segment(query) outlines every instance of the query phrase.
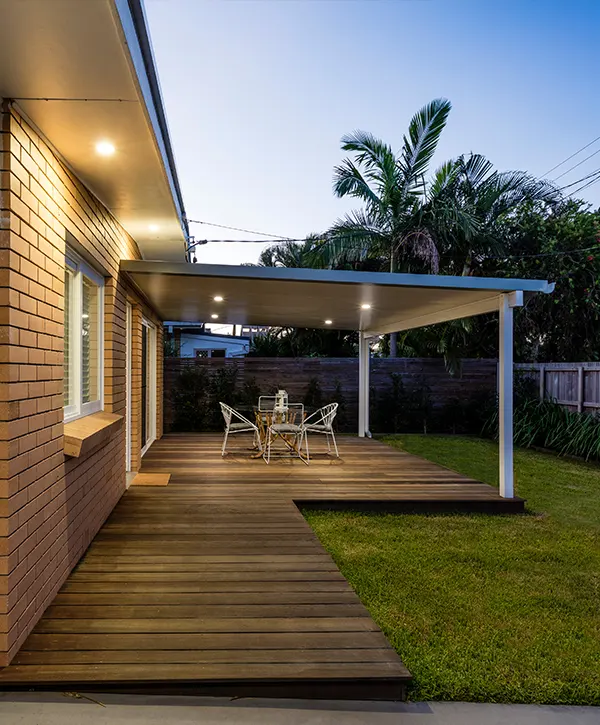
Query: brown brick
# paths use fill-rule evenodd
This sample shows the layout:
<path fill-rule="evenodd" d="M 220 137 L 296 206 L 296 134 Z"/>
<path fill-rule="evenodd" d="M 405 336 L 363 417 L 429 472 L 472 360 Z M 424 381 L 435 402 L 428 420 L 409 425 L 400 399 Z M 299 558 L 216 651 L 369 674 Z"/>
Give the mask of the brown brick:
<path fill-rule="evenodd" d="M 106 445 L 80 460 L 64 458 L 63 388 L 64 262 L 66 230 L 70 231 L 101 268 L 110 272 L 105 289 L 105 342 L 104 379 L 105 409 L 125 414 L 126 397 L 125 336 L 126 298 L 134 304 L 132 357 L 134 361 L 132 399 L 137 407 L 132 413 L 133 466 L 139 465 L 141 379 L 140 374 L 141 314 L 156 319 L 119 276 L 119 260 L 140 258 L 139 248 L 104 207 L 67 168 L 46 143 L 14 111 L 2 117 L 3 138 L 2 143 L 8 174 L 0 162 L 4 204 L 10 204 L 4 229 L 0 230 L 0 472 L 0 499 L 5 507 L 0 511 L 0 627 L 9 631 L 0 633 L 0 663 L 6 663 L 12 657 L 112 509 L 124 489 L 125 427 Z M 161 334 L 159 326 L 157 371 L 161 372 Z M 162 422 L 157 420 L 157 431 L 162 431 Z"/>

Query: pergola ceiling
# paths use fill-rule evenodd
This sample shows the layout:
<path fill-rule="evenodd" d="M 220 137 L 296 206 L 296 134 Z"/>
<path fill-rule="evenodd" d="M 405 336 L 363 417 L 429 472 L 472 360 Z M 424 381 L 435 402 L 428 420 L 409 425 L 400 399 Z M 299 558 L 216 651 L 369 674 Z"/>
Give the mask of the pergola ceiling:
<path fill-rule="evenodd" d="M 182 204 L 149 48 L 142 47 L 147 40 L 139 1 L 113 0 L 0 0 L 0 97 L 14 100 L 17 106 L 42 133 L 82 180 L 110 210 L 136 241 L 145 259 L 185 260 L 185 228 Z M 95 148 L 96 142 L 107 139 L 115 146 L 116 152 L 110 157 L 100 157 Z M 137 23 L 130 9 L 138 12 Z"/>
<path fill-rule="evenodd" d="M 381 334 L 497 310 L 501 294 L 522 291 L 527 295 L 537 292 L 550 292 L 554 287 L 545 281 L 354 272 L 262 267 L 128 261 L 122 263 L 121 268 L 155 308 L 163 320 L 190 322 L 210 322 L 216 313 L 218 323 L 361 330 L 373 334 Z M 222 302 L 214 301 L 217 296 L 224 297 Z"/>

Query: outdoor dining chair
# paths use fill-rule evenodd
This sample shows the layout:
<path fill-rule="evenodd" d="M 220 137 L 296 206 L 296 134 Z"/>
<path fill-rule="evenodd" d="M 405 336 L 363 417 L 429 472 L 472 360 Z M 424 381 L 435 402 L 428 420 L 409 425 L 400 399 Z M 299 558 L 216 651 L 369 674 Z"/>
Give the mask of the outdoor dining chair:
<path fill-rule="evenodd" d="M 270 462 L 272 444 L 277 437 L 281 438 L 286 445 L 287 451 L 291 456 L 299 458 L 308 465 L 308 447 L 306 457 L 302 457 L 302 443 L 306 438 L 306 434 L 304 426 L 304 405 L 301 403 L 288 403 L 282 418 L 274 416 L 270 424 L 267 428 L 265 444 L 263 452 L 263 457 L 267 464 Z"/>
<path fill-rule="evenodd" d="M 220 402 L 221 411 L 225 422 L 225 434 L 222 449 L 222 458 L 225 455 L 228 438 L 230 434 L 251 432 L 254 434 L 254 444 L 262 453 L 262 447 L 258 427 L 240 413 L 224 403 Z"/>
<path fill-rule="evenodd" d="M 333 429 L 333 422 L 337 414 L 338 403 L 331 403 L 319 409 L 306 418 L 303 427 L 305 431 L 306 444 L 308 449 L 308 433 L 317 433 L 326 435 L 328 448 L 328 452 L 331 452 L 330 436 L 333 443 L 336 457 L 340 458 Z"/>

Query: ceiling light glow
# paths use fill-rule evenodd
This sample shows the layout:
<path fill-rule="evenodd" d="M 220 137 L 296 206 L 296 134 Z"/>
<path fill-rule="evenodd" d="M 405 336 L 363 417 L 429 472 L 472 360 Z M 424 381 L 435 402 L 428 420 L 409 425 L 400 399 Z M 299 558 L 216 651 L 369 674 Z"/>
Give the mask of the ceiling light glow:
<path fill-rule="evenodd" d="M 148 228 L 150 232 L 158 232 L 159 230 L 159 226 L 156 224 L 150 224 Z"/>
<path fill-rule="evenodd" d="M 98 142 L 95 147 L 98 154 L 104 156 L 112 156 L 115 152 L 115 146 L 109 141 L 104 140 Z"/>
<path fill-rule="evenodd" d="M 211 318 L 214 319 L 218 319 L 218 314 L 214 313 L 212 315 L 211 313 Z"/>
<path fill-rule="evenodd" d="M 371 307 L 371 305 L 367 303 L 365 303 L 361 305 L 361 309 L 366 310 L 370 309 Z"/>
<path fill-rule="evenodd" d="M 330 325 L 332 324 L 332 320 L 328 319 L 324 321 L 326 325 Z"/>
<path fill-rule="evenodd" d="M 213 298 L 215 302 L 222 302 L 224 298 L 222 296 L 218 295 Z"/>

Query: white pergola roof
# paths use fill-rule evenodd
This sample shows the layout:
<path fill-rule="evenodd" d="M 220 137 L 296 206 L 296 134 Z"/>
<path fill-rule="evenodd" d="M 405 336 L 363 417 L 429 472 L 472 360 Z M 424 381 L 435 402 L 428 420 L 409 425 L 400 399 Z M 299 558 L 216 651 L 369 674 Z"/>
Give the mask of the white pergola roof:
<path fill-rule="evenodd" d="M 543 280 L 531 280 L 323 270 L 137 261 L 123 261 L 121 268 L 155 308 L 163 320 L 190 322 L 210 322 L 212 314 L 218 314 L 218 323 L 359 330 L 372 335 L 404 330 L 498 310 L 504 293 L 515 293 L 526 297 L 535 293 L 550 293 L 555 286 Z M 223 302 L 214 302 L 214 296 L 223 296 Z"/>

